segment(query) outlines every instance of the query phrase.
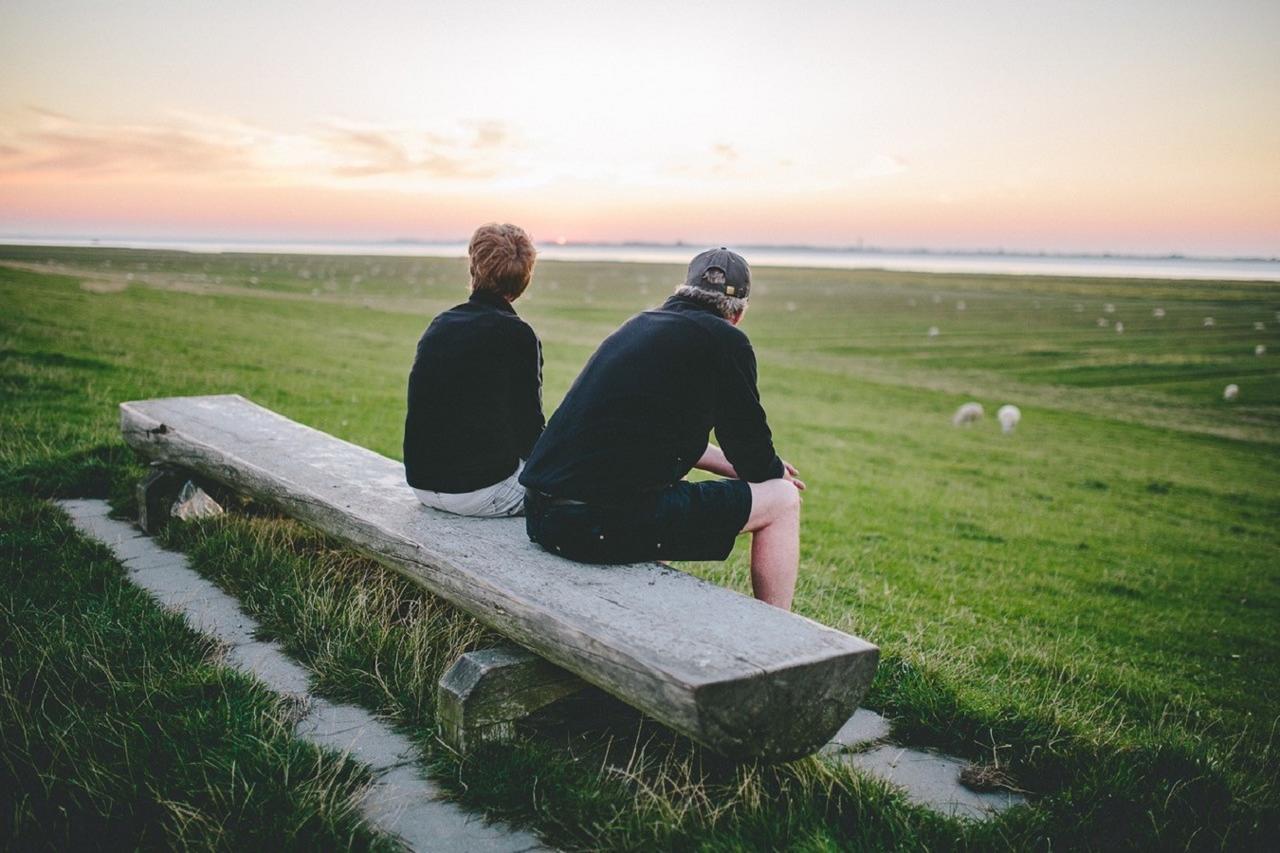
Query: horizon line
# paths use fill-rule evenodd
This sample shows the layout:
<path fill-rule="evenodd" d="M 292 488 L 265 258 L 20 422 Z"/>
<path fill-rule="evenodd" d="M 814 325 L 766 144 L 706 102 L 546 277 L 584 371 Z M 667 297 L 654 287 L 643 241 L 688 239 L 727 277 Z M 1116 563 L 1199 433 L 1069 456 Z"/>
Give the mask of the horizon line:
<path fill-rule="evenodd" d="M 919 246 L 900 247 L 859 244 L 833 245 L 797 243 L 735 243 L 736 247 L 746 250 L 882 255 L 1001 257 L 1022 258 L 1196 261 L 1273 263 L 1280 262 L 1280 255 L 1199 255 L 1173 251 L 1162 253 L 1144 252 L 1088 251 L 1043 249 L 1035 250 L 1006 249 L 1000 247 L 958 248 Z M 187 243 L 213 244 L 222 243 L 285 245 L 290 246 L 414 246 L 466 246 L 470 238 L 425 238 L 401 237 L 356 239 L 339 237 L 287 238 L 225 236 L 162 236 L 0 234 L 0 245 L 52 246 L 65 245 L 57 241 L 72 241 L 76 243 L 133 242 L 182 244 Z M 679 239 L 674 241 L 633 240 L 605 241 L 534 240 L 538 248 L 610 248 L 695 249 L 705 244 Z"/>

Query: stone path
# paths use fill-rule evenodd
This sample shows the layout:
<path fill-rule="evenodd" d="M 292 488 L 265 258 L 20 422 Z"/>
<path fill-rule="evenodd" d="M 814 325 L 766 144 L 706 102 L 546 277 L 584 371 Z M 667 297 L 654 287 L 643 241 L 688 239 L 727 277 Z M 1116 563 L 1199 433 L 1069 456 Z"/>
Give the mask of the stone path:
<path fill-rule="evenodd" d="M 828 760 L 851 765 L 886 780 L 902 789 L 911 801 L 952 817 L 981 820 L 989 818 L 1008 808 L 1025 802 L 1023 795 L 1004 790 L 978 792 L 961 785 L 958 777 L 968 762 L 935 752 L 904 747 L 888 741 L 890 726 L 887 718 L 866 709 L 859 709 L 820 754 Z"/>
<path fill-rule="evenodd" d="M 183 554 L 162 549 L 132 525 L 108 518 L 109 505 L 97 500 L 66 500 L 58 502 L 83 533 L 109 546 L 125 566 L 129 579 L 166 607 L 181 612 L 193 628 L 228 645 L 227 662 L 235 668 L 253 674 L 278 693 L 295 696 L 306 710 L 295 731 L 304 740 L 347 754 L 370 767 L 375 779 L 363 798 L 362 809 L 374 826 L 401 838 L 411 850 L 452 851 L 491 851 L 505 853 L 545 849 L 533 834 L 490 822 L 444 799 L 443 790 L 419 770 L 419 755 L 412 742 L 359 706 L 336 704 L 309 694 L 309 671 L 284 654 L 279 644 L 254 639 L 258 624 L 241 610 L 236 600 L 190 568 Z"/>
<path fill-rule="evenodd" d="M 335 704 L 309 694 L 309 671 L 285 655 L 278 644 L 254 639 L 258 624 L 241 610 L 236 600 L 192 570 L 182 554 L 162 549 L 133 525 L 107 518 L 108 504 L 94 500 L 66 500 L 59 503 L 83 532 L 109 546 L 124 564 L 130 580 L 153 595 L 162 605 L 180 611 L 194 629 L 215 637 L 228 646 L 228 664 L 258 677 L 275 691 L 300 697 L 308 711 L 296 728 L 297 735 L 311 742 L 346 753 L 370 766 L 376 778 L 362 805 L 373 824 L 402 838 L 411 849 L 439 851 L 519 851 L 543 849 L 534 835 L 487 822 L 442 799 L 442 789 L 417 770 L 418 756 L 410 742 L 361 707 Z M 933 752 L 908 748 L 889 742 L 889 720 L 871 711 L 860 708 L 820 753 L 827 760 L 849 764 L 901 787 L 910 800 L 955 818 L 984 819 L 1026 800 L 1012 791 L 976 792 L 958 783 L 965 761 Z"/>

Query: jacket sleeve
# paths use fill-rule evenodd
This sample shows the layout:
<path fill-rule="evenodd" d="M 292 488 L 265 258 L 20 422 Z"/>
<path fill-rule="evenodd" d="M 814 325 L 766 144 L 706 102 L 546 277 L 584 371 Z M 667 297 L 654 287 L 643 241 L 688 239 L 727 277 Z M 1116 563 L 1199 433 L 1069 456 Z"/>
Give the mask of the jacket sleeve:
<path fill-rule="evenodd" d="M 783 465 L 775 451 L 765 412 L 761 404 L 757 384 L 757 367 L 753 349 L 745 339 L 722 350 L 716 393 L 715 433 L 720 446 L 742 480 L 756 483 L 784 476 Z"/>
<path fill-rule="evenodd" d="M 545 421 L 542 409 L 542 377 L 543 359 L 540 341 L 531 327 L 524 326 L 518 340 L 516 353 L 512 361 L 511 389 L 513 398 L 511 405 L 513 438 L 517 454 L 521 460 L 528 458 L 535 443 L 544 429 Z"/>

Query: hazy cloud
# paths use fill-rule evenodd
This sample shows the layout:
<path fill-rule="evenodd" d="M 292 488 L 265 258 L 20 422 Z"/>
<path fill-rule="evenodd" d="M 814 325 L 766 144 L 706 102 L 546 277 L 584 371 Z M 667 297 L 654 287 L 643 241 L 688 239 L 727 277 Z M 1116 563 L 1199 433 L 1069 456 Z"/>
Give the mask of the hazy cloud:
<path fill-rule="evenodd" d="M 489 178 L 501 171 L 492 156 L 476 153 L 476 149 L 491 149 L 501 146 L 509 135 L 504 125 L 495 122 L 482 124 L 454 137 L 438 132 L 407 133 L 385 129 L 346 126 L 331 128 L 324 136 L 338 160 L 331 169 L 335 175 L 356 177 L 419 174 L 444 178 Z"/>
<path fill-rule="evenodd" d="M 722 160 L 729 161 L 733 161 L 738 159 L 739 155 L 734 146 L 726 143 L 720 143 L 712 145 L 712 153 Z"/>
<path fill-rule="evenodd" d="M 498 120 L 489 119 L 467 122 L 467 126 L 471 129 L 473 135 L 471 146 L 476 149 L 491 148 L 501 146 L 511 141 L 512 134 L 506 124 Z"/>
<path fill-rule="evenodd" d="M 76 121 L 51 111 L 32 108 L 39 119 L 35 127 L 23 131 L 7 133 L 0 143 L 0 175 L 23 173 L 66 173 L 84 175 L 108 175 L 118 173 L 197 173 L 209 171 L 222 173 L 250 168 L 252 158 L 232 140 L 216 138 L 193 130 L 169 126 L 133 125 L 107 125 Z"/>
<path fill-rule="evenodd" d="M 491 178 L 506 168 L 506 149 L 512 147 L 514 135 L 506 124 L 491 120 L 466 121 L 440 128 L 398 128 L 331 121 L 315 129 L 301 132 L 278 131 L 228 118 L 176 113 L 163 122 L 148 124 L 111 124 L 82 121 L 34 105 L 28 109 L 35 121 L 23 129 L 0 131 L 0 177 L 58 174 L 87 177 L 160 175 L 244 177 L 273 182 L 360 181 L 381 176 L 468 180 Z"/>
<path fill-rule="evenodd" d="M 859 166 L 853 173 L 853 177 L 861 179 L 880 178 L 892 176 L 907 171 L 907 165 L 899 159 L 891 155 L 885 154 L 877 154 Z"/>

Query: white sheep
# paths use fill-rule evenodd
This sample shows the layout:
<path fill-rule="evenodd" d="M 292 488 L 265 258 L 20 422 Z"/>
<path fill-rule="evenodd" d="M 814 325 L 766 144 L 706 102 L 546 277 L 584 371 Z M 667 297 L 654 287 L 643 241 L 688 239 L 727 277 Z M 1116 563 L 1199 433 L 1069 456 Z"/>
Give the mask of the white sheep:
<path fill-rule="evenodd" d="M 927 336 L 931 339 L 939 336 L 940 332 L 939 328 L 936 326 L 930 326 L 927 332 Z"/>
<path fill-rule="evenodd" d="M 1239 392 L 1239 386 L 1233 383 L 1226 386 L 1223 393 L 1224 400 L 1229 401 L 1233 401 L 1237 399 Z"/>
<path fill-rule="evenodd" d="M 1262 344 L 1257 344 L 1254 351 L 1255 356 L 1264 356 L 1266 353 L 1266 346 Z"/>
<path fill-rule="evenodd" d="M 1116 321 L 1114 328 L 1117 333 L 1124 333 L 1124 325 L 1122 321 Z"/>
<path fill-rule="evenodd" d="M 1205 317 L 1202 324 L 1204 327 L 1209 328 L 1214 326 L 1214 317 Z"/>
<path fill-rule="evenodd" d="M 1108 303 L 1104 305 L 1104 311 L 1107 313 L 1115 313 L 1115 308 L 1114 304 Z"/>
<path fill-rule="evenodd" d="M 984 416 L 984 410 L 981 404 L 976 402 L 967 402 L 959 407 L 953 416 L 952 421 L 953 425 L 958 426 L 966 426 L 980 419 Z"/>
<path fill-rule="evenodd" d="M 1004 434 L 1011 434 L 1017 426 L 1021 418 L 1021 414 L 1020 410 L 1017 406 L 1010 404 L 1005 404 L 997 411 L 997 418 Z"/>
<path fill-rule="evenodd" d="M 1164 318 L 1166 314 L 1165 309 L 1158 307 L 1153 310 L 1153 316 L 1156 318 Z"/>
<path fill-rule="evenodd" d="M 1256 321 L 1254 324 L 1254 329 L 1257 331 L 1265 331 L 1265 323 L 1261 321 Z"/>
<path fill-rule="evenodd" d="M 1109 325 L 1109 321 L 1105 318 L 1101 317 L 1097 321 L 1097 325 L 1100 327 L 1106 327 Z"/>
<path fill-rule="evenodd" d="M 956 310 L 961 311 L 965 311 L 967 306 L 964 300 L 958 300 L 956 304 Z"/>

